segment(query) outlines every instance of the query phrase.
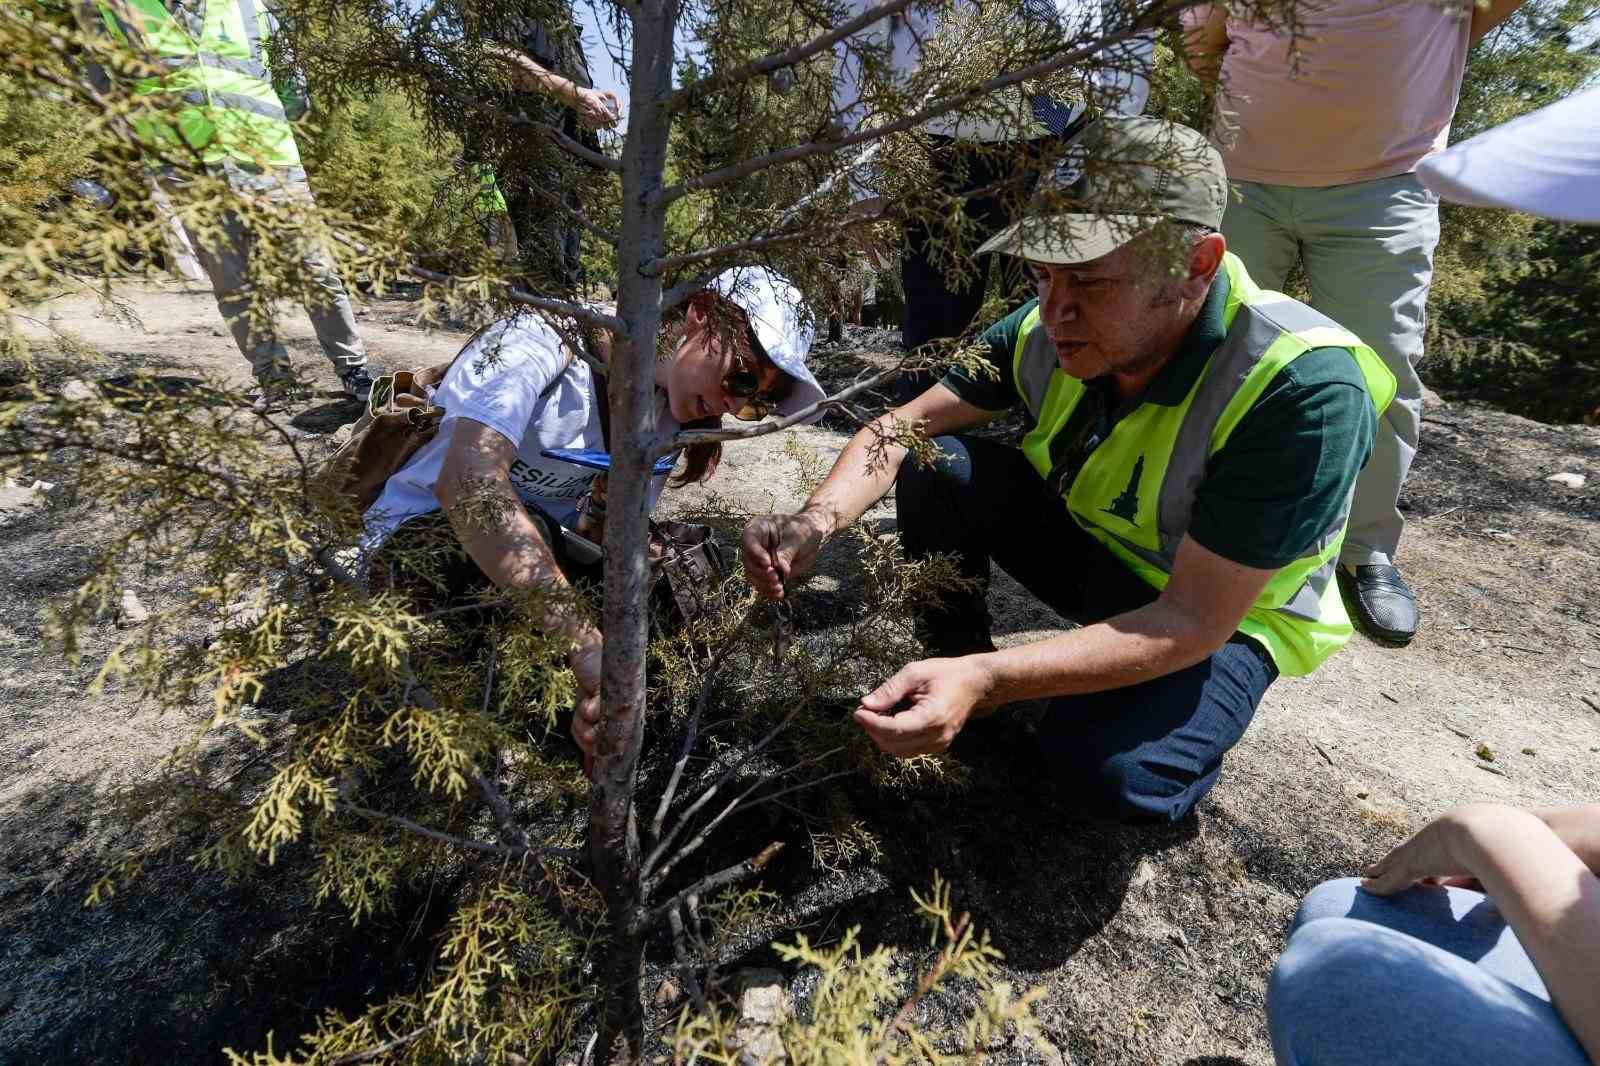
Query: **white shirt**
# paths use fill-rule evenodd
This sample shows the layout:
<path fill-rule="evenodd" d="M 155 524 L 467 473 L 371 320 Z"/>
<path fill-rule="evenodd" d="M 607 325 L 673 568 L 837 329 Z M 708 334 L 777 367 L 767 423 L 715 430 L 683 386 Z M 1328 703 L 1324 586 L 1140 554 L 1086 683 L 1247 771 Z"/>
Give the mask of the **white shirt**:
<path fill-rule="evenodd" d="M 847 132 L 858 131 L 877 119 L 862 99 L 861 47 L 887 50 L 888 67 L 899 83 L 906 83 L 921 65 L 922 41 L 939 31 L 941 24 L 927 5 L 913 4 L 897 15 L 886 17 L 835 46 L 833 110 Z M 1148 75 L 1153 61 L 1154 35 L 1146 34 L 1103 50 L 1090 77 L 1095 104 L 1103 112 L 1133 115 L 1143 112 L 1149 93 Z M 930 133 L 969 141 L 990 142 L 1036 138 L 1047 132 L 1035 121 L 1030 103 L 1015 85 L 997 94 L 979 114 L 948 113 L 925 122 L 921 128 Z M 1065 42 L 1098 35 L 1109 13 L 1103 0 L 1043 0 L 1044 5 L 1053 6 Z M 982 6 L 973 0 L 952 0 L 953 16 L 958 19 L 973 15 Z M 843 19 L 855 18 L 877 4 L 872 0 L 848 0 Z M 1016 0 L 1020 11 L 1035 0 Z"/>
<path fill-rule="evenodd" d="M 456 425 L 464 419 L 483 424 L 517 446 L 508 475 L 520 498 L 570 528 L 576 524 L 579 502 L 589 489 L 598 471 L 541 455 L 546 448 L 604 449 L 593 371 L 580 359 L 569 359 L 558 334 L 540 316 L 529 313 L 496 322 L 479 333 L 463 349 L 433 395 L 433 402 L 447 411 L 436 437 L 422 448 L 390 479 L 366 516 L 361 551 L 369 558 L 403 522 L 439 508 L 434 489 Z M 662 398 L 657 416 L 658 428 L 672 433 L 677 427 Z M 652 508 L 664 487 L 667 474 L 653 479 L 649 501 Z"/>

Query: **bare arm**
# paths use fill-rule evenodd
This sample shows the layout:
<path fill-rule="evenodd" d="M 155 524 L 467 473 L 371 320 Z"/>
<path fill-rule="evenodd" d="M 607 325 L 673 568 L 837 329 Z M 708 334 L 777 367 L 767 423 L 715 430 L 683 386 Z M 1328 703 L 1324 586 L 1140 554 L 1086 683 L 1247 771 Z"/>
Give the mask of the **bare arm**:
<path fill-rule="evenodd" d="M 585 126 L 591 129 L 614 127 L 620 119 L 621 102 L 611 91 L 587 89 L 545 67 L 518 49 L 495 43 L 488 43 L 483 46 L 487 53 L 502 60 L 511 68 L 514 82 L 518 88 L 540 93 L 574 109 Z"/>
<path fill-rule="evenodd" d="M 1459 808 L 1435 820 L 1368 870 L 1364 887 L 1382 896 L 1398 892 L 1426 877 L 1475 877 L 1516 934 L 1549 989 L 1553 1002 L 1590 1058 L 1600 1061 L 1600 880 L 1548 822 L 1545 817 L 1507 807 L 1482 805 Z"/>
<path fill-rule="evenodd" d="M 1524 0 L 1484 0 L 1473 4 L 1472 9 L 1469 43 L 1474 45 L 1498 25 L 1513 14 L 1523 4 Z"/>
<path fill-rule="evenodd" d="M 1169 584 L 1153 604 L 1048 640 L 985 654 L 913 662 L 863 698 L 854 718 L 883 750 L 900 756 L 940 751 L 948 746 L 973 713 L 1023 699 L 1099 691 L 1134 684 L 1180 670 L 1202 660 L 1226 643 L 1275 571 L 1250 568 L 1231 562 L 1186 537 L 1180 544 Z"/>
<path fill-rule="evenodd" d="M 549 548 L 509 481 L 509 470 L 517 448 L 503 434 L 471 419 L 459 418 L 452 425 L 452 433 L 434 492 L 466 552 L 500 590 L 539 589 L 564 592 L 569 587 Z M 599 631 L 583 617 L 553 606 L 545 608 L 539 624 L 548 632 L 564 635 L 575 644 L 567 659 L 578 679 L 581 690 L 573 734 L 587 752 L 592 741 L 592 724 L 599 692 L 601 639 Z M 580 729 L 587 725 L 591 733 L 580 735 Z"/>
<path fill-rule="evenodd" d="M 1190 9 L 1182 15 L 1184 30 L 1185 60 L 1190 69 L 1209 91 L 1213 91 L 1219 76 L 1223 58 L 1229 43 L 1226 31 L 1226 9 L 1221 4 L 1207 4 Z"/>
<path fill-rule="evenodd" d="M 964 402 L 943 384 L 936 384 L 916 399 L 879 417 L 852 437 L 819 487 L 796 515 L 766 515 L 750 521 L 741 540 L 741 554 L 748 580 L 759 593 L 774 598 L 783 598 L 784 583 L 808 570 L 825 540 L 854 523 L 892 488 L 908 449 L 888 439 L 896 422 L 921 422 L 923 432 L 930 438 L 988 423 L 997 414 Z"/>
<path fill-rule="evenodd" d="M 993 678 L 981 706 L 995 706 L 1019 700 L 1091 692 L 1135 684 L 1192 666 L 1215 652 L 1236 632 L 1238 625 L 1276 571 L 1244 567 L 1212 552 L 1186 536 L 1179 546 L 1171 579 L 1154 603 L 1051 639 L 980 656 Z"/>
<path fill-rule="evenodd" d="M 1542 809 L 1534 812 L 1585 865 L 1591 872 L 1600 875 L 1600 803 L 1577 807 Z"/>

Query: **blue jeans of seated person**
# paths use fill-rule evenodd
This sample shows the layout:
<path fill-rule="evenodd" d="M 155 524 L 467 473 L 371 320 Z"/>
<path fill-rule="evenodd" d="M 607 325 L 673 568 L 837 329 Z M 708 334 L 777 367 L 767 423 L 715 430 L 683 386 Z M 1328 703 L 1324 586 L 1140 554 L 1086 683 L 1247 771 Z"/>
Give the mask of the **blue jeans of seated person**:
<path fill-rule="evenodd" d="M 1269 985 L 1267 999 L 1269 1029 L 1278 1066 L 1361 1066 L 1447 1063 L 1458 1066 L 1587 1066 L 1591 1062 L 1557 1011 L 1531 960 L 1496 908 L 1482 893 L 1462 889 L 1417 887 L 1387 899 L 1360 891 L 1357 879 L 1342 879 L 1317 886 L 1303 903 Z"/>
<path fill-rule="evenodd" d="M 1056 786 L 1075 809 L 1089 818 L 1114 821 L 1181 820 L 1217 781 L 1225 753 L 1240 739 L 1277 671 L 1263 647 L 1239 634 L 1197 665 L 1136 685 L 1051 700 L 1037 735 Z M 928 467 L 907 461 L 897 479 L 898 525 L 908 555 L 915 558 L 937 553 L 954 556 L 962 573 L 987 588 L 991 560 L 1056 611 L 1087 624 L 1152 603 L 1157 593 L 1075 523 L 1018 449 L 981 439 L 949 436 L 935 439 L 942 459 Z M 961 654 L 989 646 L 990 617 L 983 591 L 950 597 L 920 618 L 931 655 Z"/>

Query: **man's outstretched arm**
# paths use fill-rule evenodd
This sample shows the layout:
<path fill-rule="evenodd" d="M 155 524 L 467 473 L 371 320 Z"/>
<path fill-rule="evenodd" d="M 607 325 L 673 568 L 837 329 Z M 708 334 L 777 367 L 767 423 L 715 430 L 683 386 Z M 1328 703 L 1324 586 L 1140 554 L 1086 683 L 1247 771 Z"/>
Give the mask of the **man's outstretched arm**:
<path fill-rule="evenodd" d="M 911 755 L 945 750 L 972 714 L 1018 700 L 1100 691 L 1135 684 L 1186 668 L 1207 658 L 1228 640 L 1276 571 L 1240 566 L 1186 537 L 1180 544 L 1171 579 L 1156 602 L 1051 639 L 989 653 L 911 663 L 862 699 L 854 717 L 880 748 L 892 754 Z"/>
<path fill-rule="evenodd" d="M 809 570 L 825 540 L 849 526 L 891 489 L 908 449 L 893 441 L 895 423 L 916 422 L 929 438 L 975 427 L 992 420 L 997 414 L 966 402 L 942 384 L 937 384 L 912 401 L 879 417 L 852 437 L 823 482 L 797 514 L 767 515 L 751 519 L 744 532 L 740 550 L 748 581 L 764 597 L 782 599 L 785 585 Z"/>

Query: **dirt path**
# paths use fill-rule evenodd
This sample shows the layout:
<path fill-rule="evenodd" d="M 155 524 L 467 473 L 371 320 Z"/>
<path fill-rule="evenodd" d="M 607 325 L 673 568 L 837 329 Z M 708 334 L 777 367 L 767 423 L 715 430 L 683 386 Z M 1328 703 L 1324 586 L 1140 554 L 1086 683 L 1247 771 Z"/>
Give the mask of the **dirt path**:
<path fill-rule="evenodd" d="M 1419 822 L 1461 801 L 1494 800 L 1527 805 L 1593 801 L 1600 789 L 1600 428 L 1546 426 L 1486 409 L 1456 405 L 1430 410 L 1411 486 L 1403 564 L 1424 605 L 1424 633 L 1406 650 L 1383 649 L 1359 638 L 1313 678 L 1277 682 L 1197 821 L 1170 832 L 1078 828 L 1027 784 L 980 771 L 970 791 L 915 811 L 880 810 L 886 856 L 794 901 L 791 918 L 819 934 L 864 921 L 871 936 L 921 938 L 901 927 L 906 891 L 940 868 L 979 923 L 992 927 L 1018 982 L 1048 985 L 1039 1013 L 1063 1057 L 1076 1062 L 1270 1063 L 1261 1008 L 1267 974 L 1298 896 L 1319 879 L 1347 873 Z M 67 592 L 109 518 L 16 488 L 0 491 L 0 767 L 0 1062 L 216 1061 L 220 1046 L 249 1047 L 304 1024 L 311 1010 L 358 1003 L 376 987 L 405 987 L 416 978 L 414 931 L 377 925 L 352 939 L 340 914 L 295 909 L 292 869 L 235 887 L 179 869 L 153 872 L 147 889 L 98 912 L 80 909 L 86 875 L 115 846 L 100 802 L 110 788 L 148 771 L 195 712 L 142 706 L 115 692 L 91 701 L 83 694 L 96 659 L 115 639 L 108 619 L 79 670 L 39 647 L 40 608 Z M 138 365 L 181 376 L 220 374 L 242 384 L 248 376 L 207 295 L 175 289 L 125 289 L 141 329 L 96 316 L 91 300 L 62 299 L 37 313 L 107 355 L 81 377 L 112 376 Z M 714 490 L 749 510 L 793 505 L 772 487 L 790 481 L 789 433 L 731 447 Z M 449 357 L 461 337 L 412 329 L 405 301 L 368 300 L 360 319 L 378 365 L 411 367 Z M 1064 624 L 1002 579 L 994 593 L 1003 642 L 1030 640 Z M 298 365 L 331 394 L 333 377 L 298 315 L 285 336 Z M 311 436 L 331 430 L 355 410 L 327 394 L 295 423 Z M 829 459 L 845 435 L 825 425 L 792 436 Z M 173 575 L 149 573 L 135 589 L 148 605 L 159 605 Z M 895 845 L 913 823 L 932 833 L 933 848 Z M 1574 491 L 1544 480 L 1561 470 L 1587 475 L 1587 487 Z M 831 372 L 846 373 L 854 353 L 823 352 Z M 668 499 L 692 504 L 698 489 Z M 889 523 L 892 506 L 868 516 Z"/>

